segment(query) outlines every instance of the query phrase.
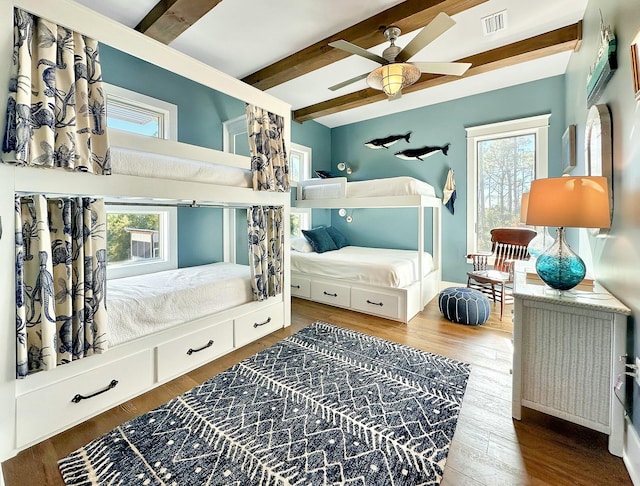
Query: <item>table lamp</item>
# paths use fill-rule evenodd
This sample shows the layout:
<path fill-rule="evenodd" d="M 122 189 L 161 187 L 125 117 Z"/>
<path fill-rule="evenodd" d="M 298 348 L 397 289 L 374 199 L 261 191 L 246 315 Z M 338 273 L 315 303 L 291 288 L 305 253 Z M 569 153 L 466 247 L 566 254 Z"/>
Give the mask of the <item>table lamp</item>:
<path fill-rule="evenodd" d="M 536 236 L 531 240 L 527 247 L 527 249 L 532 258 L 536 258 L 546 250 L 550 245 L 554 243 L 554 239 L 548 232 L 547 227 L 542 227 L 542 230 L 538 232 Z M 527 218 L 529 196 L 529 192 L 522 193 L 521 203 L 520 222 L 526 224 Z"/>
<path fill-rule="evenodd" d="M 540 277 L 549 287 L 559 290 L 569 290 L 581 282 L 586 273 L 586 267 L 583 261 L 565 242 L 564 227 L 595 228 L 609 228 L 611 223 L 607 179 L 603 177 L 563 177 L 532 180 L 527 207 L 526 224 L 534 226 L 557 226 L 557 240 L 536 259 L 536 271 Z"/>

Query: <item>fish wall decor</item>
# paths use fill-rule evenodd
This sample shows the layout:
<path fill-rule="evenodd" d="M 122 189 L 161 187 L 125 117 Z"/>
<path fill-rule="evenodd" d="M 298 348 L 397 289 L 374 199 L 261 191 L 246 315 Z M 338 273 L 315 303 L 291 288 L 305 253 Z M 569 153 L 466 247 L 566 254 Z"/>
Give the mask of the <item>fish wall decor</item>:
<path fill-rule="evenodd" d="M 364 143 L 365 146 L 374 149 L 379 149 L 383 148 L 388 149 L 390 146 L 403 139 L 408 143 L 410 140 L 411 130 L 409 132 L 403 135 L 393 135 L 383 138 L 373 139 L 369 141 Z"/>
<path fill-rule="evenodd" d="M 408 149 L 394 153 L 396 157 L 406 160 L 419 160 L 421 161 L 425 158 L 435 154 L 440 151 L 446 156 L 448 153 L 450 143 L 445 144 L 447 145 L 441 146 L 425 146 L 420 148 L 414 149 Z"/>

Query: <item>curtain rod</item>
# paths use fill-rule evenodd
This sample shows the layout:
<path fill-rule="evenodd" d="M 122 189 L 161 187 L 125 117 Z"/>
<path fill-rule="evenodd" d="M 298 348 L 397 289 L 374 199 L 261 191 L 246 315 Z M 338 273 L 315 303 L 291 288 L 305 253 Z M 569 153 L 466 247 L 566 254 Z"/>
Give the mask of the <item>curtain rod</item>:
<path fill-rule="evenodd" d="M 250 204 L 238 205 L 228 205 L 220 203 L 210 203 L 194 201 L 190 203 L 184 202 L 181 203 L 177 202 L 173 203 L 161 202 L 140 202 L 118 201 L 105 201 L 105 205 L 132 206 L 145 206 L 168 207 L 179 207 L 196 208 L 205 207 L 225 209 L 246 209 L 251 206 Z"/>
<path fill-rule="evenodd" d="M 105 205 L 136 206 L 142 207 L 146 206 L 165 207 L 183 207 L 194 208 L 205 207 L 225 209 L 246 209 L 254 205 L 249 203 L 235 204 L 229 204 L 208 202 L 204 202 L 193 200 L 191 202 L 183 201 L 179 202 L 153 201 L 133 201 L 125 199 L 121 200 L 105 200 Z M 47 198 L 68 198 L 89 197 L 98 198 L 101 196 L 92 196 L 73 194 L 63 194 L 41 193 L 27 192 L 19 191 L 14 195 L 24 198 L 31 198 L 36 195 L 41 195 Z"/>

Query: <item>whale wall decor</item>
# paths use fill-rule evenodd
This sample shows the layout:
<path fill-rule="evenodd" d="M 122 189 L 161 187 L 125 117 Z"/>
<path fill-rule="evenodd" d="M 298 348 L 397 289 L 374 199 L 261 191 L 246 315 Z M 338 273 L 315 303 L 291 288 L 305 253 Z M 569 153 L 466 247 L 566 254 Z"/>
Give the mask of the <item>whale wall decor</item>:
<path fill-rule="evenodd" d="M 365 146 L 374 149 L 379 149 L 383 148 L 388 149 L 392 145 L 399 141 L 404 139 L 408 143 L 410 140 L 411 130 L 409 132 L 403 135 L 391 135 L 387 137 L 374 139 L 364 143 Z"/>
<path fill-rule="evenodd" d="M 420 148 L 412 149 L 408 149 L 394 153 L 396 157 L 406 160 L 418 160 L 422 161 L 425 158 L 435 154 L 440 151 L 446 156 L 448 153 L 450 142 L 442 146 L 425 146 Z"/>

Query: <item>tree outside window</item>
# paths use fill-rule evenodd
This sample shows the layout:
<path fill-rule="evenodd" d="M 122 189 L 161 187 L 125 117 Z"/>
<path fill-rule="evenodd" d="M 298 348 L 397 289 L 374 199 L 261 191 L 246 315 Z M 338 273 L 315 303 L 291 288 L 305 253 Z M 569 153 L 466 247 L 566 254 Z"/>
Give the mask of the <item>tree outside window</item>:
<path fill-rule="evenodd" d="M 107 218 L 107 242 L 108 264 L 123 263 L 136 260 L 158 258 L 160 253 L 158 234 L 160 230 L 160 215 L 151 213 L 108 213 Z"/>
<path fill-rule="evenodd" d="M 490 230 L 499 227 L 513 227 L 519 224 L 522 194 L 528 191 L 531 182 L 535 177 L 535 134 L 524 135 L 485 140 L 477 143 L 478 177 L 477 217 L 478 251 L 490 251 L 491 247 L 490 236 Z"/>

